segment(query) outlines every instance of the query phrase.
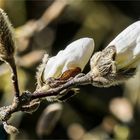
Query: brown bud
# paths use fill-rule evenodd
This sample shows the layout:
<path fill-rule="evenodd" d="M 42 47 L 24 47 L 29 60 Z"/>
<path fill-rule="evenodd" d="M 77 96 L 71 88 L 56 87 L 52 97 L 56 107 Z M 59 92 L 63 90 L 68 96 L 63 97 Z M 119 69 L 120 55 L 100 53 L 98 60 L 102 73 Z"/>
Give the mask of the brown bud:
<path fill-rule="evenodd" d="M 0 11 L 0 59 L 6 61 L 10 62 L 9 61 L 9 59 L 13 58 L 14 50 L 15 43 L 14 42 L 13 35 L 13 31 L 12 26 L 9 20 L 7 15 L 6 14 L 1 8 Z"/>

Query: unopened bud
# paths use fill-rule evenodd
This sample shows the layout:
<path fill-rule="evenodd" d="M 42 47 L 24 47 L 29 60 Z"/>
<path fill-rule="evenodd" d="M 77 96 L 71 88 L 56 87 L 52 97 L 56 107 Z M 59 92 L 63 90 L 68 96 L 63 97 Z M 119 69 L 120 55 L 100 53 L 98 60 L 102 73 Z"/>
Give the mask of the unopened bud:
<path fill-rule="evenodd" d="M 90 73 L 93 79 L 93 85 L 96 86 L 102 87 L 106 87 L 117 84 L 124 81 L 125 80 L 132 77 L 135 73 L 135 71 L 137 67 L 140 62 L 140 21 L 137 21 L 128 27 L 123 31 L 103 50 L 94 54 L 90 61 L 91 71 Z"/>
<path fill-rule="evenodd" d="M 6 61 L 10 62 L 9 61 L 9 59 L 13 58 L 14 50 L 15 43 L 14 42 L 13 35 L 13 31 L 12 26 L 9 20 L 7 15 L 6 14 L 1 8 L 0 11 L 0 59 Z"/>
<path fill-rule="evenodd" d="M 70 44 L 63 50 L 59 51 L 59 53 L 55 56 L 49 59 L 46 65 L 44 70 L 43 77 L 44 81 L 51 77 L 57 78 L 62 75 L 65 71 L 78 67 L 79 67 L 82 71 L 89 60 L 93 52 L 94 48 L 94 42 L 92 38 L 82 38 L 80 39 L 75 41 Z"/>
<path fill-rule="evenodd" d="M 129 26 L 118 35 L 114 40 L 109 43 L 108 47 L 110 46 L 114 46 L 116 50 L 116 54 L 115 61 L 117 69 L 117 70 L 121 69 L 136 68 L 137 66 L 140 62 L 140 21 L 137 21 Z"/>
<path fill-rule="evenodd" d="M 81 72 L 84 68 L 88 62 L 93 52 L 94 48 L 94 40 L 91 38 L 82 38 L 75 41 L 70 44 L 63 50 L 59 51 L 57 55 L 53 57 L 49 58 L 48 59 L 48 55 L 45 55 L 42 62 L 42 65 L 39 67 L 37 75 L 37 80 L 38 84 L 37 89 L 38 92 L 44 92 L 51 88 L 57 87 L 62 84 L 64 84 L 64 81 L 66 81 L 71 78 L 73 78 Z M 56 95 L 56 96 L 47 97 L 47 100 L 50 101 L 65 99 L 66 96 L 63 94 L 67 92 L 67 91 L 62 94 L 61 93 L 61 97 Z"/>

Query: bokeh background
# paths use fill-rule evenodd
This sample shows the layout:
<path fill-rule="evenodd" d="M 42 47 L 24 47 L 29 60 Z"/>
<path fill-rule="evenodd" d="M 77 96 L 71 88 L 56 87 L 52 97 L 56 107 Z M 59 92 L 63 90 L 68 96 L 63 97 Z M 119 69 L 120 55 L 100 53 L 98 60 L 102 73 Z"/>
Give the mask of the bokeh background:
<path fill-rule="evenodd" d="M 17 48 L 16 59 L 18 68 L 19 82 L 21 91 L 27 90 L 34 91 L 36 87 L 36 79 L 35 77 L 38 65 L 39 65 L 44 54 L 46 52 L 51 56 L 57 54 L 58 51 L 65 48 L 68 44 L 77 39 L 84 37 L 90 37 L 95 39 L 95 52 L 101 50 L 106 47 L 109 42 L 119 33 L 129 25 L 139 19 L 140 15 L 140 1 L 128 0 L 123 1 L 105 0 L 101 1 L 93 0 L 0 0 L 0 7 L 6 11 L 15 29 L 15 37 Z M 2 126 L 2 123 L 0 126 L 0 139 L 60 139 L 83 140 L 96 140 L 113 139 L 117 140 L 136 139 L 140 139 L 140 71 L 138 67 L 138 71 L 135 77 L 120 85 L 107 88 L 97 88 L 90 85 L 80 87 L 80 93 L 63 103 L 50 103 L 46 101 L 42 103 L 37 111 L 32 114 L 28 114 L 20 112 L 14 114 L 10 121 L 13 124 L 18 128 L 20 132 L 16 137 L 7 135 Z M 0 61 L 0 106 L 8 105 L 12 102 L 13 92 L 10 76 L 10 71 L 7 65 Z M 84 73 L 89 72 L 89 63 L 85 68 Z"/>

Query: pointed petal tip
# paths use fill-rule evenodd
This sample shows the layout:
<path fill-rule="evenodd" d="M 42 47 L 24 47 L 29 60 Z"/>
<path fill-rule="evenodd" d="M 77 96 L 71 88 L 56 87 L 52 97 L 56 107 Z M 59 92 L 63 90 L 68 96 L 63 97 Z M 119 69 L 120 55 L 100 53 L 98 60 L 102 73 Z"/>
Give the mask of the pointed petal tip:
<path fill-rule="evenodd" d="M 83 40 L 85 42 L 89 43 L 93 43 L 93 47 L 95 43 L 94 44 L 94 39 L 93 38 L 85 37 L 78 40 Z"/>
<path fill-rule="evenodd" d="M 93 52 L 95 44 L 94 39 L 93 38 L 85 37 L 84 38 L 80 38 L 80 39 L 76 41 L 80 41 L 78 42 L 82 41 L 82 46 L 83 44 L 86 48 L 87 46 L 90 47 L 90 51 Z"/>

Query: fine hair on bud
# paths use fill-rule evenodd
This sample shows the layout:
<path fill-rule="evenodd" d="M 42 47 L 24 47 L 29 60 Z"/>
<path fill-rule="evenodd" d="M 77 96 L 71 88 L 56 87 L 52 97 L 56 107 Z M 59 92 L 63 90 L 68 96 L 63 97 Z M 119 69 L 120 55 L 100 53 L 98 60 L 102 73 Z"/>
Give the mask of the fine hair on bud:
<path fill-rule="evenodd" d="M 1 9 L 0 10 L 0 59 L 4 61 L 9 61 L 12 57 L 13 59 L 14 49 L 15 43 L 13 37 L 13 29 L 11 24 L 8 18 L 8 17 L 5 12 Z"/>

